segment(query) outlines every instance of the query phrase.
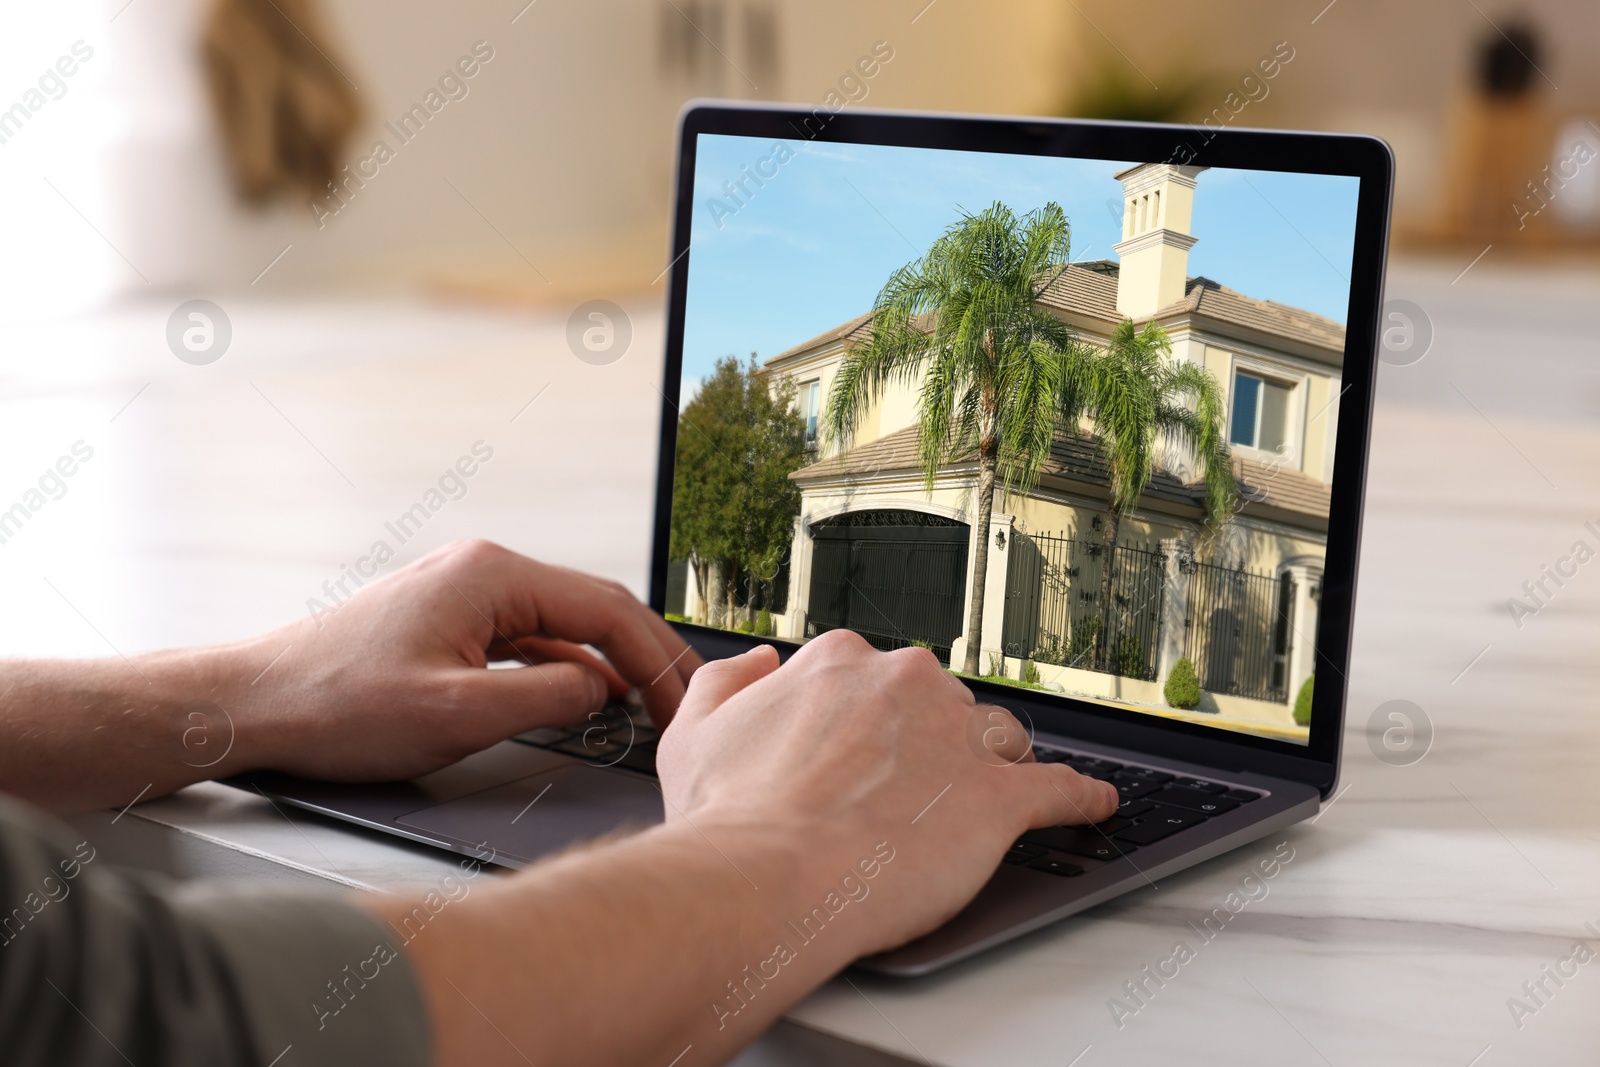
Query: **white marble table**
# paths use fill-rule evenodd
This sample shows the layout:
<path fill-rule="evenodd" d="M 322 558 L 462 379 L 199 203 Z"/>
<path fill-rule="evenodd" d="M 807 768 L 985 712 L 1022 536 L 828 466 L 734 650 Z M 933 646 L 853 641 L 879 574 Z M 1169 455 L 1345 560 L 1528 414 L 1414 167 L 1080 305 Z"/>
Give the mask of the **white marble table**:
<path fill-rule="evenodd" d="M 1492 255 L 1452 285 L 1462 264 L 1401 264 L 1389 290 L 1426 308 L 1438 335 L 1422 363 L 1383 369 L 1364 551 L 1342 792 L 1314 821 L 926 980 L 837 979 L 792 1011 L 790 1028 L 750 1063 L 846 1062 L 848 1047 L 947 1065 L 1012 1064 L 1593 1064 L 1600 1056 L 1600 962 L 1583 966 L 1539 1005 L 1522 988 L 1600 928 L 1600 659 L 1600 564 L 1585 567 L 1519 629 L 1506 604 L 1531 579 L 1600 523 L 1600 352 L 1588 324 L 1600 276 L 1576 271 L 1529 274 L 1497 268 Z M 76 438 L 93 438 L 97 458 L 0 555 L 0 646 L 20 654 L 84 654 L 231 638 L 284 620 L 475 439 L 492 441 L 497 455 L 467 494 L 434 518 L 405 555 L 473 533 L 643 586 L 660 317 L 639 312 L 633 352 L 613 367 L 587 367 L 565 351 L 560 318 L 343 304 L 235 308 L 235 352 L 206 369 L 177 365 L 160 341 L 167 307 L 143 308 L 69 329 L 0 336 L 0 489 L 19 491 Z M 177 869 L 235 878 L 330 878 L 387 889 L 425 881 L 440 860 L 426 850 L 272 811 L 262 802 L 212 786 L 133 808 L 115 827 L 98 815 L 98 832 L 141 839 Z M 1394 698 L 1423 707 L 1435 730 L 1431 751 L 1412 767 L 1380 763 L 1365 740 L 1368 716 Z M 1201 946 L 1192 929 L 1282 840 L 1295 857 L 1215 939 Z M 1118 1027 L 1107 1004 L 1184 938 L 1196 956 Z M 1511 997 L 1538 1010 L 1512 1018 Z"/>

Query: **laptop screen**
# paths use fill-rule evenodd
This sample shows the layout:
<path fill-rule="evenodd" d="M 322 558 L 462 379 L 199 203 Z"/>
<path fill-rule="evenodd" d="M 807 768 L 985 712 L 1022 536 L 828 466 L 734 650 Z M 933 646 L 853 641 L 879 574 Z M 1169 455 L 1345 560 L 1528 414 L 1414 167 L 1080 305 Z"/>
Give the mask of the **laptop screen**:
<path fill-rule="evenodd" d="M 674 620 L 795 642 L 846 627 L 880 648 L 927 647 L 954 671 L 1008 685 L 1300 744 L 1308 742 L 1320 587 L 1327 542 L 1359 180 L 1348 176 L 701 134 L 697 136 L 665 610 Z"/>

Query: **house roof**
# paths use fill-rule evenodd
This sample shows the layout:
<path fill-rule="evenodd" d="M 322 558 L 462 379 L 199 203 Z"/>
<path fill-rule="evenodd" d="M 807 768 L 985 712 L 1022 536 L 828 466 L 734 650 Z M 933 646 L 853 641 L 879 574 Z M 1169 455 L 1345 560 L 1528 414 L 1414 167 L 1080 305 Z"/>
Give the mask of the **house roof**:
<path fill-rule="evenodd" d="M 1332 320 L 1298 308 L 1246 296 L 1206 277 L 1188 277 L 1183 298 L 1155 312 L 1152 319 L 1160 320 L 1186 314 L 1305 343 L 1343 355 L 1346 329 Z M 1115 309 L 1120 266 L 1107 259 L 1069 265 L 1046 290 L 1042 301 L 1050 306 L 1116 324 L 1124 317 Z"/>
<path fill-rule="evenodd" d="M 1156 318 L 1168 316 L 1178 309 L 1233 325 L 1247 327 L 1267 334 L 1299 340 L 1341 355 L 1345 348 L 1346 331 L 1344 326 L 1317 314 L 1271 301 L 1252 298 L 1205 278 L 1189 278 L 1186 298 L 1157 313 Z"/>
<path fill-rule="evenodd" d="M 1325 522 L 1329 511 L 1330 492 L 1327 486 L 1295 470 L 1237 456 L 1233 457 L 1239 493 L 1244 503 L 1241 512 L 1283 512 Z M 789 476 L 801 486 L 843 477 L 859 483 L 882 475 L 911 473 L 920 470 L 917 427 L 913 425 L 801 468 Z M 1110 481 L 1094 435 L 1058 434 L 1052 445 L 1052 454 L 1042 470 L 1043 479 L 1102 488 Z M 1160 501 L 1198 512 L 1204 507 L 1205 487 L 1201 482 L 1186 483 L 1170 472 L 1157 469 L 1143 494 L 1146 500 Z M 971 460 L 970 452 L 955 463 Z"/>
<path fill-rule="evenodd" d="M 1306 344 L 1342 358 L 1346 329 L 1332 320 L 1298 308 L 1249 297 L 1205 277 L 1189 277 L 1183 298 L 1157 311 L 1151 318 L 1158 321 L 1184 316 L 1208 319 L 1215 323 Z M 1055 309 L 1103 321 L 1109 329 L 1124 318 L 1115 306 L 1120 266 L 1113 260 L 1095 260 L 1068 265 L 1043 293 L 1040 302 Z M 870 311 L 768 359 L 770 365 L 840 341 L 851 341 L 864 335 L 870 327 Z"/>
<path fill-rule="evenodd" d="M 1278 466 L 1237 455 L 1233 458 L 1240 496 L 1249 501 L 1246 507 L 1268 508 L 1326 518 L 1330 512 L 1331 487 L 1295 469 Z"/>
<path fill-rule="evenodd" d="M 1113 325 L 1123 318 L 1115 309 L 1118 275 L 1117 265 L 1110 261 L 1100 260 L 1085 264 L 1069 264 L 1045 290 L 1041 301 L 1049 306 L 1104 320 Z"/>
<path fill-rule="evenodd" d="M 840 340 L 853 340 L 865 333 L 873 314 L 869 311 L 804 342 L 769 358 L 766 362 L 771 363 L 802 354 Z"/>

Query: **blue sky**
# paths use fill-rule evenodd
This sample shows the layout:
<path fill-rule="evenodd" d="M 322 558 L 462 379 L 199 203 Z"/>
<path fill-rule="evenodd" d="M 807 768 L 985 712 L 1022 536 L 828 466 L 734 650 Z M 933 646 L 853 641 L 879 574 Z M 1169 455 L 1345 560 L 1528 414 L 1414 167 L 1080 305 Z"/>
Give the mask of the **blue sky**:
<path fill-rule="evenodd" d="M 684 353 L 682 397 L 690 398 L 718 358 L 727 355 L 769 357 L 866 311 L 891 271 L 919 256 L 964 210 L 978 211 L 999 199 L 1021 214 L 1054 199 L 1073 223 L 1072 259 L 1116 258 L 1111 246 L 1120 239 L 1121 186 L 1112 176 L 1129 162 L 787 141 L 792 157 L 779 165 L 773 140 L 701 134 L 697 150 Z M 1358 180 L 1348 177 L 1211 169 L 1198 177 L 1189 275 L 1203 275 L 1246 294 L 1310 310 L 1342 323 L 1346 317 Z M 759 167 L 764 183 L 739 205 L 727 196 L 723 184 Z"/>

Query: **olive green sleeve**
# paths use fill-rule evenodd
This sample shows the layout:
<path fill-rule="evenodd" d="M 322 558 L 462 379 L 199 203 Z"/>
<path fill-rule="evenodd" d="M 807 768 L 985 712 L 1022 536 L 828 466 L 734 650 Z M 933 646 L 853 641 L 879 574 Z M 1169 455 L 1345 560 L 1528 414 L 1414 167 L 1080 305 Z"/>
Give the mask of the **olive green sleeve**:
<path fill-rule="evenodd" d="M 136 1064 L 140 1067 L 310 1067 L 364 1063 L 422 1067 L 432 1061 L 421 993 L 395 938 L 377 919 L 339 895 L 229 892 L 173 885 L 117 873 L 98 861 L 93 846 L 15 800 L 0 797 L 0 1048 L 11 1067 Z"/>

